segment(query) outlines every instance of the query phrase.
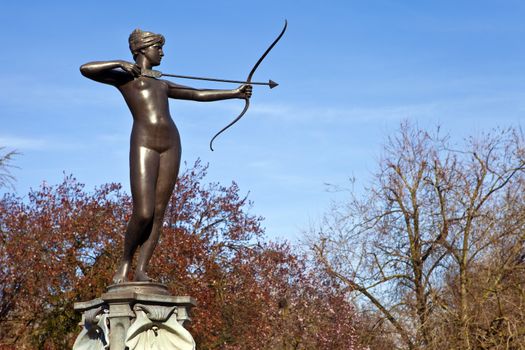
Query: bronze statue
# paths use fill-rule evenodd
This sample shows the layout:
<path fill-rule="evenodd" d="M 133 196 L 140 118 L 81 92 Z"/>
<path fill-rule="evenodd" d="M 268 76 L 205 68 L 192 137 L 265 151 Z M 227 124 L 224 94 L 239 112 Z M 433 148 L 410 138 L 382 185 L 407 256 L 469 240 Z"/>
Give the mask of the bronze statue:
<path fill-rule="evenodd" d="M 134 276 L 134 281 L 151 281 L 146 272 L 148 264 L 159 239 L 165 210 L 177 179 L 181 157 L 181 147 L 179 133 L 175 124 L 170 116 L 168 98 L 199 101 L 213 101 L 238 98 L 247 100 L 251 97 L 252 86 L 247 84 L 233 90 L 225 90 L 195 89 L 159 79 L 143 73 L 160 64 L 163 55 L 163 47 L 165 40 L 162 35 L 136 29 L 130 35 L 129 44 L 135 63 L 119 60 L 87 63 L 81 66 L 80 70 L 83 75 L 95 81 L 115 86 L 123 96 L 133 116 L 133 123 L 130 146 L 130 179 L 133 204 L 133 211 L 126 230 L 123 255 L 113 280 L 115 284 L 127 281 L 127 277 L 135 251 L 140 247 L 137 265 Z"/>

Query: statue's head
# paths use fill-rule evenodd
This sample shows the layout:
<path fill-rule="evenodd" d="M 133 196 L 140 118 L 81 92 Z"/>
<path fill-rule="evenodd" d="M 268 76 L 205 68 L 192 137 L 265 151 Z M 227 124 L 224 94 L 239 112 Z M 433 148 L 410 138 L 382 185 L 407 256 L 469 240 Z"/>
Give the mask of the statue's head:
<path fill-rule="evenodd" d="M 165 39 L 163 35 L 154 33 L 153 32 L 143 31 L 139 29 L 135 29 L 130 35 L 128 40 L 129 42 L 129 47 L 134 59 L 141 53 L 145 54 L 149 47 L 155 47 L 160 48 L 160 57 L 162 57 L 162 47 L 165 43 Z M 161 62 L 159 57 L 159 61 L 157 64 Z"/>

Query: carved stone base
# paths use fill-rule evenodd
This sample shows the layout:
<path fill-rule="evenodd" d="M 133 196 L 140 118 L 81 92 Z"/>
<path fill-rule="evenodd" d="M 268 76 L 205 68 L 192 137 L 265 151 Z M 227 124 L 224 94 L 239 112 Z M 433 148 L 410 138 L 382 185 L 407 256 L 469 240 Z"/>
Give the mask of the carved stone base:
<path fill-rule="evenodd" d="M 193 298 L 185 296 L 171 296 L 166 286 L 158 283 L 142 282 L 131 282 L 114 285 L 110 285 L 107 292 L 99 298 L 84 302 L 74 303 L 74 309 L 82 313 L 81 325 L 83 329 L 76 340 L 72 350 L 101 350 L 105 349 L 116 350 L 134 349 L 195 350 L 195 344 L 191 335 L 183 326 L 184 322 L 190 321 L 190 309 L 197 305 Z"/>

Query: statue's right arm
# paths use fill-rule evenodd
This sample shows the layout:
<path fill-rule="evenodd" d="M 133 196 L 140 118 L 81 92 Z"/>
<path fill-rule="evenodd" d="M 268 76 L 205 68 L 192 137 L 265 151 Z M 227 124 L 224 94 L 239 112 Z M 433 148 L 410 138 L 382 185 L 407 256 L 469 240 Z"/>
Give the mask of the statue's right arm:
<path fill-rule="evenodd" d="M 133 76 L 136 76 L 140 74 L 140 70 L 135 64 L 120 60 L 116 60 L 114 61 L 100 61 L 90 62 L 83 65 L 80 68 L 82 75 L 95 81 L 107 84 L 117 86 L 127 82 L 133 79 Z"/>

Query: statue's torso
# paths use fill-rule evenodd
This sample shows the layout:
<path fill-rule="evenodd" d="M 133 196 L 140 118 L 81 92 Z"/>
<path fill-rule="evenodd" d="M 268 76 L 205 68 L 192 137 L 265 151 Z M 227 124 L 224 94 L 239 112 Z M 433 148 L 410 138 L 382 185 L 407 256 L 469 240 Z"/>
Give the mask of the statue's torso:
<path fill-rule="evenodd" d="M 180 143 L 178 131 L 170 115 L 168 99 L 168 85 L 161 80 L 145 77 L 139 77 L 119 87 L 119 89 L 124 97 L 133 117 L 132 143 L 154 149 L 161 152 L 172 147 L 180 147 Z"/>

